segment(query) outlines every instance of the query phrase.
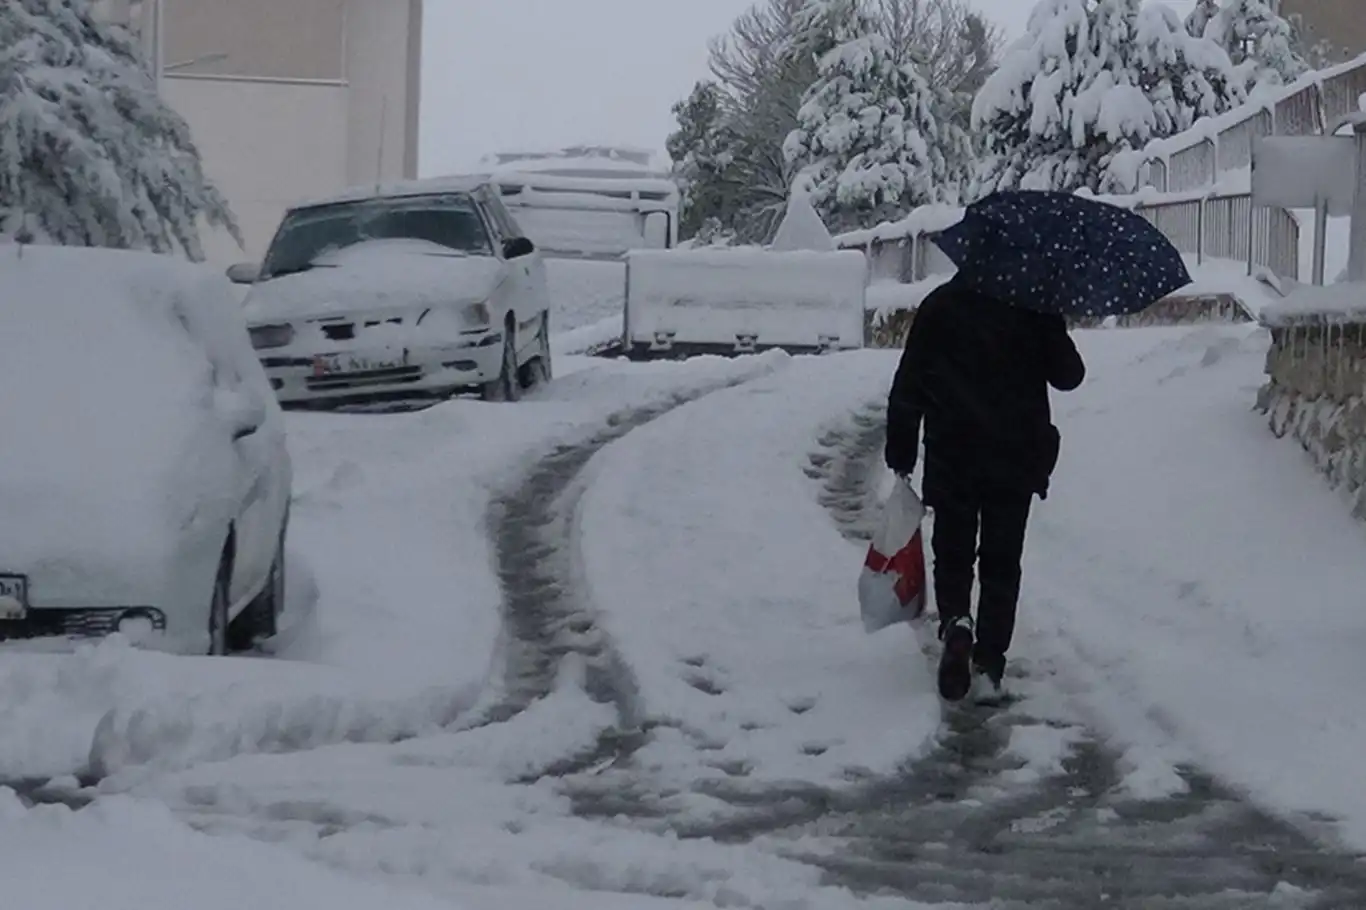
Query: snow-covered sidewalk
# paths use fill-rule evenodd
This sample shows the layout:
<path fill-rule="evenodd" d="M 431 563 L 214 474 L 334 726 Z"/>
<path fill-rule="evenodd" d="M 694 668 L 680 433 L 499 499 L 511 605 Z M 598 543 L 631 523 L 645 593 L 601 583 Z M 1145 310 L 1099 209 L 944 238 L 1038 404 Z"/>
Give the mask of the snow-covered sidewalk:
<path fill-rule="evenodd" d="M 1319 813 L 1338 819 L 1353 846 L 1366 848 L 1366 792 L 1359 784 L 1366 725 L 1353 694 L 1361 689 L 1361 649 L 1366 643 L 1366 535 L 1294 443 L 1273 439 L 1263 416 L 1253 411 L 1268 340 L 1261 329 L 1244 326 L 1081 333 L 1079 340 L 1091 374 L 1082 389 L 1054 401 L 1065 443 L 1052 497 L 1037 507 L 1027 552 L 1022 651 L 1077 657 L 1076 674 L 1091 684 L 1086 698 L 1118 739 L 1136 747 L 1134 755 L 1196 761 L 1271 808 L 1293 813 Z M 1176 776 L 1150 767 L 1133 769 L 1155 785 L 1179 786 Z"/>
<path fill-rule="evenodd" d="M 582 511 L 581 544 L 591 597 L 634 671 L 648 716 L 660 726 L 638 760 L 655 769 L 760 788 L 778 783 L 832 784 L 890 771 L 925 748 L 938 723 L 939 706 L 914 638 L 903 628 L 870 638 L 862 628 L 853 591 L 863 552 L 841 537 L 830 515 L 819 503 L 820 484 L 805 473 L 823 429 L 870 401 L 884 397 L 896 360 L 883 351 L 818 358 L 803 356 L 769 377 L 703 398 L 637 430 L 596 457 Z"/>

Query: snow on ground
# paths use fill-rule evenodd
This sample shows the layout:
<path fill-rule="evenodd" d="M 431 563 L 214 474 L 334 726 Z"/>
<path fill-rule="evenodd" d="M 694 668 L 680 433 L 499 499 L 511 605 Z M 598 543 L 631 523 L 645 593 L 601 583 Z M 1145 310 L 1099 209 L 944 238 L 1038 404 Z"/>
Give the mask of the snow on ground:
<path fill-rule="evenodd" d="M 581 353 L 592 347 L 620 337 L 624 308 L 625 286 L 625 267 L 623 262 L 612 262 L 546 259 L 545 263 L 552 310 L 552 345 L 556 356 Z"/>
<path fill-rule="evenodd" d="M 1115 735 L 1151 758 L 1195 759 L 1271 808 L 1340 818 L 1352 844 L 1366 848 L 1366 792 L 1359 783 L 1366 728 L 1355 700 L 1337 695 L 1358 690 L 1366 623 L 1359 606 L 1366 583 L 1366 534 L 1294 444 L 1272 438 L 1264 417 L 1252 410 L 1269 342 L 1263 329 L 1238 326 L 1078 333 L 1091 374 L 1080 391 L 1054 399 L 1064 447 L 1051 498 L 1038 506 L 1028 545 L 1023 613 L 1023 653 L 1076 659 L 1088 701 Z M 1133 775 L 1159 789 L 1173 784 L 1173 775 L 1138 758 Z"/>
<path fill-rule="evenodd" d="M 896 358 L 875 352 L 819 358 L 803 356 L 773 375 L 685 406 L 636 431 L 595 458 L 581 518 L 583 560 L 593 597 L 638 678 L 646 714 L 663 724 L 638 759 L 659 769 L 698 779 L 743 775 L 742 784 L 756 787 L 785 780 L 824 784 L 892 769 L 926 746 L 938 723 L 939 705 L 913 636 L 903 627 L 870 638 L 861 627 L 854 592 L 863 552 L 843 539 L 817 499 L 818 487 L 802 470 L 824 426 L 885 393 Z"/>
<path fill-rule="evenodd" d="M 175 768 L 246 752 L 307 748 L 338 741 L 386 741 L 446 724 L 472 703 L 484 684 L 496 646 L 500 595 L 483 520 L 490 497 L 553 442 L 595 430 L 610 413 L 671 397 L 673 391 L 758 369 L 754 362 L 710 359 L 633 368 L 619 363 L 570 359 L 561 364 L 563 377 L 535 399 L 507 407 L 460 399 L 413 414 L 288 415 L 296 481 L 291 527 L 293 564 L 288 623 L 275 660 L 178 658 L 131 649 L 116 639 L 61 651 L 6 649 L 0 668 L 0 718 L 10 735 L 0 738 L 0 774 L 9 779 L 140 767 Z"/>

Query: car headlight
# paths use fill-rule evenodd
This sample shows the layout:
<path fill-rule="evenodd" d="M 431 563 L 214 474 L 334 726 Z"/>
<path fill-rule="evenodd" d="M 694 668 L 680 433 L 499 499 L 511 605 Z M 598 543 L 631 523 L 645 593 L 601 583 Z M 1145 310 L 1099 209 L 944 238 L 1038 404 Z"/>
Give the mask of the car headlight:
<path fill-rule="evenodd" d="M 252 347 L 257 350 L 272 349 L 286 346 L 293 342 L 295 336 L 295 332 L 292 326 L 287 324 L 259 326 L 248 328 Z"/>
<path fill-rule="evenodd" d="M 491 320 L 489 308 L 485 302 L 470 304 L 463 308 L 462 315 L 465 321 L 471 324 L 484 325 L 490 324 Z"/>

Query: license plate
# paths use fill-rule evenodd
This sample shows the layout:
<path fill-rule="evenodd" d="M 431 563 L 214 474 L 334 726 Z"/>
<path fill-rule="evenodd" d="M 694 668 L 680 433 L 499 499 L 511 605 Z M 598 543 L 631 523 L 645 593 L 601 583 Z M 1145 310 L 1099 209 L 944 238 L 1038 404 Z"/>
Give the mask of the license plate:
<path fill-rule="evenodd" d="M 379 371 L 406 366 L 407 356 L 391 358 L 374 358 L 345 354 L 315 355 L 313 362 L 313 376 L 318 377 L 338 374 Z"/>
<path fill-rule="evenodd" d="M 0 574 L 0 621 L 7 620 L 11 621 L 26 619 L 28 608 L 28 581 L 27 576 L 7 574 Z"/>

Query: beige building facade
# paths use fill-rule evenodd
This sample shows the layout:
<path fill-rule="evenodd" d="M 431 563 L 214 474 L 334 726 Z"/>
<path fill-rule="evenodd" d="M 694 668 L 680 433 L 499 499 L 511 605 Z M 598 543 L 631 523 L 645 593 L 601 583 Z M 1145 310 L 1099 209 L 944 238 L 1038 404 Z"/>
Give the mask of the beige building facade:
<path fill-rule="evenodd" d="M 169 103 L 189 122 L 209 176 L 228 198 L 245 234 L 245 251 L 223 233 L 205 238 L 209 260 L 222 265 L 260 259 L 285 209 L 291 204 L 362 183 L 409 179 L 417 176 L 423 0 L 104 0 L 106 14 L 139 29 L 153 58 L 162 61 L 162 89 Z"/>
<path fill-rule="evenodd" d="M 1366 0 L 1282 0 L 1282 15 L 1288 18 L 1298 18 L 1304 31 L 1305 42 L 1309 47 L 1323 43 L 1330 48 L 1334 60 L 1347 60 L 1366 53 Z"/>

